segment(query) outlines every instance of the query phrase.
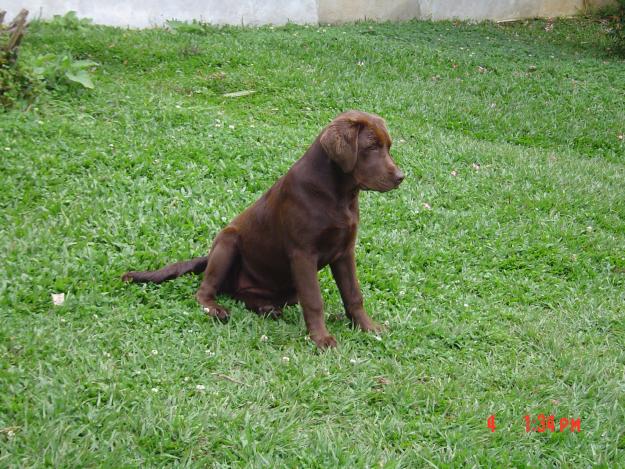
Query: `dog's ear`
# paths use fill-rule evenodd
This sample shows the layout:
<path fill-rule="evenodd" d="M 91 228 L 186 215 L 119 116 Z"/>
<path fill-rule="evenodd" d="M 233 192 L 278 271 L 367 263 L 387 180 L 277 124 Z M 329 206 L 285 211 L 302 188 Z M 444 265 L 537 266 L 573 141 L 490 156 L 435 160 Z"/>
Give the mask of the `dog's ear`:
<path fill-rule="evenodd" d="M 361 124 L 353 119 L 341 116 L 328 125 L 320 137 L 320 143 L 327 154 L 345 173 L 350 173 L 356 165 L 358 152 L 358 138 Z"/>

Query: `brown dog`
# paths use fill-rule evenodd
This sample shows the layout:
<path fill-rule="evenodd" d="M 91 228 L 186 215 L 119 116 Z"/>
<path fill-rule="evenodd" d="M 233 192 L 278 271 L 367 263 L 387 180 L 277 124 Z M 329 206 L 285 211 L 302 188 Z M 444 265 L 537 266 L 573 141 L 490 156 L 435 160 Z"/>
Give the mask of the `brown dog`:
<path fill-rule="evenodd" d="M 128 272 L 122 277 L 124 281 L 161 283 L 189 272 L 205 274 L 196 298 L 207 313 L 221 320 L 228 319 L 229 312 L 215 301 L 218 294 L 227 294 L 245 303 L 246 307 L 260 314 L 278 317 L 285 305 L 300 303 L 311 339 L 321 348 L 334 347 L 338 343 L 325 327 L 322 298 L 316 272 L 329 264 L 340 293 L 347 315 L 354 325 L 365 331 L 379 331 L 380 327 L 366 314 L 356 272 L 354 249 L 359 218 L 358 194 L 360 190 L 388 191 L 399 186 L 405 176 L 392 160 L 389 151 L 391 140 L 383 120 L 375 115 L 351 110 L 338 116 L 327 126 L 299 161 L 258 200 L 238 216 L 217 235 L 208 256 L 176 263 L 153 272 Z"/>

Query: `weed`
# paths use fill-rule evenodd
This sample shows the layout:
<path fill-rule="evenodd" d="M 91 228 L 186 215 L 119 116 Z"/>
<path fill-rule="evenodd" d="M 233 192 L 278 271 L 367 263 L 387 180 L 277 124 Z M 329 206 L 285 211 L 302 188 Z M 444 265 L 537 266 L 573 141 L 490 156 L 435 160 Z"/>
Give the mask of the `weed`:
<path fill-rule="evenodd" d="M 92 89 L 94 86 L 89 71 L 99 64 L 90 60 L 74 60 L 69 53 L 58 54 L 48 53 L 36 57 L 31 63 L 32 70 L 35 76 L 44 81 L 49 88 L 55 89 L 75 83 L 81 85 L 82 87 Z"/>

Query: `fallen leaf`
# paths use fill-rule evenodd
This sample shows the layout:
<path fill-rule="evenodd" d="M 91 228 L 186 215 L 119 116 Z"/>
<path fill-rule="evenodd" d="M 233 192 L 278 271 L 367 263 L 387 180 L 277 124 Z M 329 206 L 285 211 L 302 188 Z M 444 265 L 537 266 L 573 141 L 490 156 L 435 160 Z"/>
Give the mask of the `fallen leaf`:
<path fill-rule="evenodd" d="M 240 97 L 250 95 L 255 93 L 257 91 L 253 90 L 242 90 L 240 91 L 228 93 L 223 94 L 224 97 Z"/>

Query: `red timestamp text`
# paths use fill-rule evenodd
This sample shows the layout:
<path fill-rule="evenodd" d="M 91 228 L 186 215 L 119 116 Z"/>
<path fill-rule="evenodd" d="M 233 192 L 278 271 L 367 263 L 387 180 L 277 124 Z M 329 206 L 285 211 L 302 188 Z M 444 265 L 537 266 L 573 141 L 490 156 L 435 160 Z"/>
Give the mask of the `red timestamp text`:
<path fill-rule="evenodd" d="M 524 416 L 526 432 L 540 432 L 540 433 L 548 431 L 553 432 L 562 432 L 566 431 L 575 432 L 581 432 L 581 418 L 570 418 L 564 417 L 557 419 L 552 415 L 546 416 L 543 414 L 538 414 L 537 419 L 533 422 L 531 417 L 527 415 Z M 534 422 L 538 426 L 531 426 Z"/>
<path fill-rule="evenodd" d="M 525 422 L 525 430 L 527 433 L 532 432 L 544 433 L 545 432 L 581 432 L 581 418 L 570 418 L 564 417 L 557 419 L 552 415 L 547 416 L 541 413 L 536 416 L 536 419 L 532 419 L 531 415 L 526 415 L 523 417 Z M 487 427 L 493 432 L 495 432 L 496 426 L 496 422 L 495 415 L 490 415 L 487 420 Z"/>

